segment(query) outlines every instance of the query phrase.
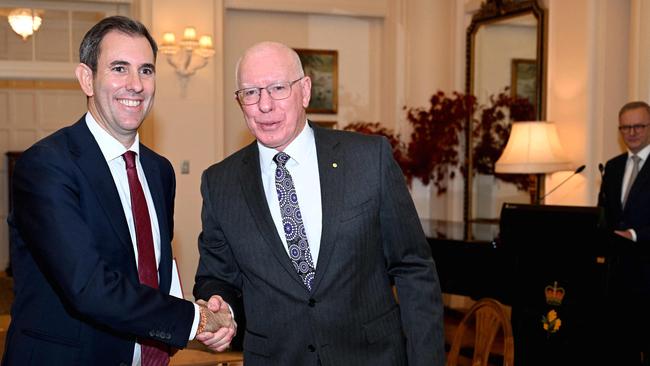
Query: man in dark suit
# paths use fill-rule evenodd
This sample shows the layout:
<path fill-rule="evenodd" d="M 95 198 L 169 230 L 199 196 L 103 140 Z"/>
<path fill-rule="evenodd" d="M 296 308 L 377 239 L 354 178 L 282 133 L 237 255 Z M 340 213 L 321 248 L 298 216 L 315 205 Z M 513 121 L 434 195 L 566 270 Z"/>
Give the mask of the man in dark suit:
<path fill-rule="evenodd" d="M 599 205 L 605 209 L 607 226 L 617 234 L 635 242 L 650 242 L 650 168 L 646 168 L 645 162 L 650 154 L 650 108 L 647 103 L 640 101 L 629 103 L 622 107 L 619 113 L 619 130 L 628 151 L 609 160 L 606 165 L 599 197 Z M 635 160 L 638 161 L 634 179 L 630 179 L 635 169 Z"/>
<path fill-rule="evenodd" d="M 108 17 L 97 24 L 85 35 L 80 48 L 81 63 L 75 71 L 83 91 L 87 96 L 89 112 L 76 123 L 52 134 L 25 151 L 17 163 L 13 179 L 13 210 L 9 218 L 15 286 L 15 297 L 2 365 L 167 365 L 171 346 L 181 348 L 197 333 L 210 341 L 204 331 L 215 331 L 220 338 L 234 332 L 234 326 L 219 328 L 220 321 L 227 326 L 231 314 L 220 314 L 221 321 L 205 307 L 169 295 L 172 273 L 173 210 L 175 190 L 174 172 L 170 162 L 139 143 L 137 131 L 152 105 L 155 89 L 155 42 L 142 24 L 124 17 Z"/>
<path fill-rule="evenodd" d="M 444 349 L 441 295 L 435 265 L 402 174 L 392 155 L 390 144 L 383 138 L 320 128 L 307 122 L 305 109 L 310 101 L 311 81 L 303 72 L 300 60 L 293 50 L 279 43 L 263 42 L 248 49 L 237 65 L 238 100 L 248 126 L 256 141 L 205 171 L 202 178 L 203 207 L 202 211 L 203 229 L 199 239 L 200 260 L 193 294 L 216 308 L 243 300 L 246 325 L 243 347 L 246 365 L 371 365 L 375 366 L 422 365 L 444 365 Z M 394 283 L 398 301 L 391 290 Z"/>
<path fill-rule="evenodd" d="M 621 307 L 619 313 L 624 316 L 620 322 L 626 334 L 643 334 L 635 338 L 621 337 L 624 341 L 623 348 L 633 347 L 630 363 L 619 363 L 638 365 L 641 358 L 646 365 L 650 365 L 650 318 L 648 311 L 650 304 L 650 258 L 647 253 L 650 242 L 650 167 L 646 162 L 650 153 L 650 106 L 641 100 L 624 104 L 619 113 L 619 131 L 628 151 L 609 160 L 606 164 L 601 186 L 598 205 L 604 208 L 606 227 L 617 235 L 631 240 L 634 250 L 624 250 L 616 266 L 616 281 L 614 303 Z M 618 360 L 622 360 L 621 356 L 628 353 L 618 353 Z"/>

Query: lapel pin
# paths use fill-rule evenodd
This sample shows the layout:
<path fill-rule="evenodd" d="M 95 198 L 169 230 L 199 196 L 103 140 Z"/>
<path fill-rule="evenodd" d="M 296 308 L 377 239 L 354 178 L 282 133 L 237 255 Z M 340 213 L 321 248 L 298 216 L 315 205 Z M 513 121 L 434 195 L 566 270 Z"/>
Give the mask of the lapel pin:
<path fill-rule="evenodd" d="M 333 162 L 332 165 L 333 168 L 337 168 L 338 166 L 339 165 L 335 162 Z"/>

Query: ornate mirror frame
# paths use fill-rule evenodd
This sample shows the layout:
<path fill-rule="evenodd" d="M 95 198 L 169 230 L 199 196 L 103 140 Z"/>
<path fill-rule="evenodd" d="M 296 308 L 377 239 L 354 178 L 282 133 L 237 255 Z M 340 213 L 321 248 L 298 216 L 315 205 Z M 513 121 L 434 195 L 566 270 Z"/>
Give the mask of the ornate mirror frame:
<path fill-rule="evenodd" d="M 474 87 L 475 42 L 476 35 L 481 26 L 502 21 L 511 18 L 531 14 L 537 19 L 537 59 L 537 70 L 536 98 L 535 103 L 536 107 L 536 116 L 538 120 L 543 120 L 545 116 L 546 90 L 546 63 L 547 15 L 545 9 L 541 8 L 537 0 L 486 0 L 478 11 L 473 15 L 471 23 L 467 28 L 466 37 L 466 78 L 465 91 L 467 95 L 472 95 Z M 465 140 L 465 167 L 466 171 L 464 193 L 464 219 L 466 224 L 482 221 L 475 218 L 472 211 L 473 207 L 473 174 L 474 170 L 473 163 L 473 143 L 472 130 L 473 116 L 468 116 L 465 128 L 466 133 Z M 471 241 L 472 237 L 470 230 L 471 225 L 467 225 L 466 239 Z"/>

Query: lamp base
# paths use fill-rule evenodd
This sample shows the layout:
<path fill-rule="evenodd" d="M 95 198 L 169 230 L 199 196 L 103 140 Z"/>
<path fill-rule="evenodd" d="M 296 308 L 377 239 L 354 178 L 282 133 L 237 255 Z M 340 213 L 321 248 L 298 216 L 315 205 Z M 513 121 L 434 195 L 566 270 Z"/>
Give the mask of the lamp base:
<path fill-rule="evenodd" d="M 539 173 L 537 174 L 531 174 L 530 177 L 529 191 L 531 204 L 538 204 L 543 205 L 544 203 L 542 199 L 543 197 L 542 192 L 544 192 L 545 186 L 545 177 L 544 173 Z"/>

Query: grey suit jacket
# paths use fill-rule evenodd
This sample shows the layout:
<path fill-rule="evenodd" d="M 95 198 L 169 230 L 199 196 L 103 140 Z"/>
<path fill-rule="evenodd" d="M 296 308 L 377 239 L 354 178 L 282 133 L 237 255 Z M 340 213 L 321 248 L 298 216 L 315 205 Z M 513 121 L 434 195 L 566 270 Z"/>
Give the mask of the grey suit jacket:
<path fill-rule="evenodd" d="M 246 365 L 323 365 L 444 365 L 444 345 L 441 294 L 434 261 L 400 170 L 392 156 L 390 146 L 385 139 L 348 132 L 322 129 L 313 125 L 317 149 L 322 201 L 323 225 L 317 269 L 311 293 L 304 287 L 287 254 L 272 220 L 262 186 L 258 149 L 255 142 L 206 170 L 202 178 L 203 207 L 202 212 L 203 230 L 199 238 L 200 259 L 194 290 L 195 297 L 206 299 L 217 293 L 230 302 L 243 295 L 246 323 L 244 347 Z M 397 303 L 390 288 L 394 282 L 400 299 Z"/>

